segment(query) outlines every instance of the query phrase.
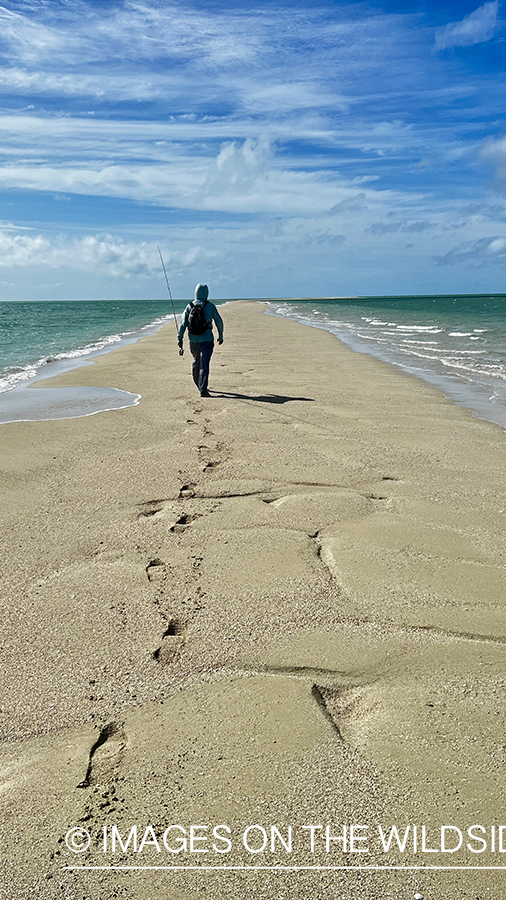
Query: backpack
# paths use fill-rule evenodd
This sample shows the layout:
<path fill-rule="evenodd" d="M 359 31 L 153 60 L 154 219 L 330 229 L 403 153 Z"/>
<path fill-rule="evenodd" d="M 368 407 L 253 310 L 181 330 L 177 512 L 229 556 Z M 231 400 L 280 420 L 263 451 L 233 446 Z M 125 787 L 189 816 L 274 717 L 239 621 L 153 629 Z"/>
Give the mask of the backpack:
<path fill-rule="evenodd" d="M 211 325 L 207 321 L 204 310 L 204 307 L 207 302 L 207 299 L 203 304 L 199 303 L 195 304 L 191 302 L 191 308 L 188 317 L 188 332 L 195 335 L 203 335 Z"/>

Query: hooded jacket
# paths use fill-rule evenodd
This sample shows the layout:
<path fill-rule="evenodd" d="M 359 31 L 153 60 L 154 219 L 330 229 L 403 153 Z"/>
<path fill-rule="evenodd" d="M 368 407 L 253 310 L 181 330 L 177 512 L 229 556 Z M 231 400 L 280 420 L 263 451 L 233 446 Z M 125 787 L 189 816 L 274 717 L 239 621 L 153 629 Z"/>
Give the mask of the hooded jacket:
<path fill-rule="evenodd" d="M 207 299 L 209 291 L 207 285 L 199 284 L 195 289 L 195 297 L 194 304 L 203 304 L 206 317 L 209 327 L 203 334 L 197 335 L 188 332 L 189 339 L 191 343 L 215 342 L 212 327 L 214 321 L 218 331 L 218 336 L 219 340 L 223 340 L 223 321 L 215 305 Z M 182 317 L 178 332 L 178 340 L 182 341 L 184 333 L 188 326 L 188 319 L 192 304 L 190 303 L 186 307 Z"/>

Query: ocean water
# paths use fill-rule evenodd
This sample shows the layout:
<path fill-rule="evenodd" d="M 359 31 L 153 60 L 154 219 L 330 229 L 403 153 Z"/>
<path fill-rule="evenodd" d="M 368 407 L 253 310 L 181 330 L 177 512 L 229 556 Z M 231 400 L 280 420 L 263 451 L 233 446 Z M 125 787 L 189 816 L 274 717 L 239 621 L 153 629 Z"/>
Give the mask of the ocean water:
<path fill-rule="evenodd" d="M 88 364 L 93 357 L 123 344 L 135 341 L 158 328 L 173 317 L 171 303 L 167 300 L 0 302 L 0 424 L 11 421 L 74 417 L 93 414 L 108 409 L 120 408 L 138 403 L 141 396 L 110 388 L 41 388 L 30 390 L 34 383 L 79 365 Z M 176 312 L 182 312 L 187 302 L 175 301 Z"/>
<path fill-rule="evenodd" d="M 380 297 L 270 301 L 269 311 L 333 333 L 354 349 L 374 355 L 436 385 L 451 398 L 480 416 L 506 428 L 506 295 L 479 295 Z M 169 299 L 165 300 L 0 302 L 0 422 L 81 416 L 137 404 L 141 396 L 111 388 L 51 388 L 41 380 L 78 365 L 87 365 L 96 356 L 150 333 L 173 318 Z M 181 314 L 187 301 L 175 301 L 176 313 Z"/>
<path fill-rule="evenodd" d="M 378 357 L 439 387 L 447 396 L 470 409 L 479 416 L 506 428 L 506 294 L 454 295 L 372 297 L 356 298 L 271 301 L 270 312 L 331 331 L 352 348 Z"/>

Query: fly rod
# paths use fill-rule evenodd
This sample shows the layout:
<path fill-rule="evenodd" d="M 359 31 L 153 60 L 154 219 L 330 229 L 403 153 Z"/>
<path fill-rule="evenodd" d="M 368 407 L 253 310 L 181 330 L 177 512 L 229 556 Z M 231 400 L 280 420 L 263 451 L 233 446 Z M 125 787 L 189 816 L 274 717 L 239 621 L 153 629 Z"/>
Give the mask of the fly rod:
<path fill-rule="evenodd" d="M 174 318 L 176 333 L 178 336 L 178 330 L 176 313 L 167 274 L 164 262 L 161 251 L 158 245 L 158 250 L 165 277 L 167 287 L 172 306 Z M 182 347 L 179 350 L 179 355 L 183 355 L 184 351 Z"/>

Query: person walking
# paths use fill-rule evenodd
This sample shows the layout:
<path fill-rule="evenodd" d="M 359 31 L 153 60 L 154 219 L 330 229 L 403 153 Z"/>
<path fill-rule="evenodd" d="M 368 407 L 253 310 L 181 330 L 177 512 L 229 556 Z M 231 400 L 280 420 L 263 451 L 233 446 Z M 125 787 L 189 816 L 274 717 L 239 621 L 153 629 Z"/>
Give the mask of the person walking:
<path fill-rule="evenodd" d="M 198 284 L 195 289 L 195 300 L 189 303 L 185 309 L 178 331 L 178 346 L 182 350 L 184 332 L 188 329 L 190 351 L 193 357 L 192 373 L 194 382 L 203 397 L 209 397 L 208 383 L 210 362 L 214 347 L 213 320 L 217 328 L 219 345 L 223 345 L 223 321 L 215 305 L 208 300 L 209 290 L 207 285 Z"/>

